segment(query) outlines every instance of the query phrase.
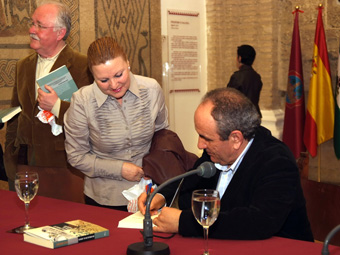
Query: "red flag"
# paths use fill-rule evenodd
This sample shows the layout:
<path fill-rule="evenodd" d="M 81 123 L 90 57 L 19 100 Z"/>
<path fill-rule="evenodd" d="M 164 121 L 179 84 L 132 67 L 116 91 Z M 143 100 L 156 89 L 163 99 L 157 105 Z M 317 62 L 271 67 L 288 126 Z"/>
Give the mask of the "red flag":
<path fill-rule="evenodd" d="M 312 157 L 317 156 L 317 146 L 326 141 L 333 138 L 334 124 L 334 108 L 335 110 L 334 98 L 332 90 L 330 68 L 327 48 L 322 16 L 322 11 L 323 7 L 319 6 L 317 22 L 315 36 L 311 79 L 310 84 L 304 132 L 304 142 L 308 150 Z"/>
<path fill-rule="evenodd" d="M 303 134 L 305 115 L 305 110 L 304 87 L 301 53 L 298 14 L 303 11 L 297 10 L 292 13 L 295 14 L 294 26 L 291 47 L 290 61 L 289 68 L 287 90 L 285 112 L 283 134 L 283 141 L 291 150 L 296 158 L 300 158 L 300 152 L 306 151 L 303 141 Z"/>

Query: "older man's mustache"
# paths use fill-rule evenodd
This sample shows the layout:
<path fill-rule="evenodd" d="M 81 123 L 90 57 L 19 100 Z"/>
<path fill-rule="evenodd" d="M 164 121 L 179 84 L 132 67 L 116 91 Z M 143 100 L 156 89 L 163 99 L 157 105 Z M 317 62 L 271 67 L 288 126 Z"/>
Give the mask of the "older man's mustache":
<path fill-rule="evenodd" d="M 40 40 L 38 36 L 36 34 L 32 34 L 31 32 L 30 36 L 32 39 L 40 41 L 38 40 Z"/>

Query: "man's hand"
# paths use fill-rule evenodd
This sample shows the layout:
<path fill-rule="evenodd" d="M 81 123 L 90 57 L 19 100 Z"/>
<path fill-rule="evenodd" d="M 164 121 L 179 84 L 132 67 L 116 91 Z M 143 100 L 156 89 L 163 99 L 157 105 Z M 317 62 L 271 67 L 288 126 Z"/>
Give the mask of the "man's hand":
<path fill-rule="evenodd" d="M 45 88 L 50 92 L 48 93 L 44 92 L 43 90 L 39 88 L 38 91 L 38 96 L 37 98 L 40 108 L 47 111 L 51 111 L 54 105 L 58 99 L 58 95 L 57 94 L 50 86 L 46 85 L 45 84 Z"/>
<path fill-rule="evenodd" d="M 129 181 L 140 181 L 144 176 L 144 172 L 141 167 L 138 166 L 132 163 L 126 162 L 124 162 L 122 167 L 121 174 L 123 178 Z"/>
<path fill-rule="evenodd" d="M 157 226 L 153 227 L 154 232 L 174 233 L 178 233 L 179 221 L 180 216 L 182 211 L 178 209 L 174 208 L 164 207 L 161 211 L 161 212 L 157 218 L 153 219 L 153 223 Z"/>
<path fill-rule="evenodd" d="M 165 204 L 165 199 L 162 195 L 158 194 L 156 194 L 153 198 L 150 205 L 150 213 L 151 215 L 155 215 L 157 214 L 159 209 Z M 138 208 L 141 212 L 144 216 L 145 215 L 147 195 L 146 192 L 144 192 L 139 196 L 138 201 Z"/>

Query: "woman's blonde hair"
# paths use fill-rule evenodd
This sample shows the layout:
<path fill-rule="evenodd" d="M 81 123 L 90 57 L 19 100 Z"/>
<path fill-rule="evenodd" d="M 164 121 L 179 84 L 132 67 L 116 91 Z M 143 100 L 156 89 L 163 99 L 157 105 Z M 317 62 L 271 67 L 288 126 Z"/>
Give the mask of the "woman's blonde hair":
<path fill-rule="evenodd" d="M 123 49 L 116 41 L 116 40 L 110 37 L 103 37 L 98 39 L 91 43 L 88 49 L 87 56 L 88 62 L 88 66 L 92 73 L 92 66 L 97 65 L 103 64 L 107 61 L 114 59 L 118 57 L 122 57 L 124 61 L 127 61 L 127 57 Z"/>

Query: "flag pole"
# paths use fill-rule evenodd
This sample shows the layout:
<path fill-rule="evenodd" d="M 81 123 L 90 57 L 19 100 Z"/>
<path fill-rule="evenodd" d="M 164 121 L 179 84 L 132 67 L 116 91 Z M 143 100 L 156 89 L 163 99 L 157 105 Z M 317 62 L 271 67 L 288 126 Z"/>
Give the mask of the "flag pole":
<path fill-rule="evenodd" d="M 318 176 L 317 178 L 318 182 L 321 182 L 321 145 L 319 145 L 318 148 Z"/>
<path fill-rule="evenodd" d="M 318 180 L 317 178 L 318 182 L 321 182 L 321 144 L 319 144 L 318 149 Z M 323 8 L 323 6 L 321 2 L 318 7 L 319 8 Z"/>

